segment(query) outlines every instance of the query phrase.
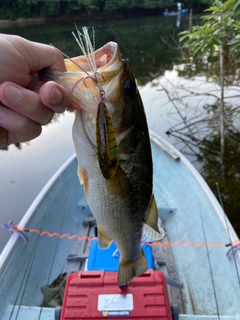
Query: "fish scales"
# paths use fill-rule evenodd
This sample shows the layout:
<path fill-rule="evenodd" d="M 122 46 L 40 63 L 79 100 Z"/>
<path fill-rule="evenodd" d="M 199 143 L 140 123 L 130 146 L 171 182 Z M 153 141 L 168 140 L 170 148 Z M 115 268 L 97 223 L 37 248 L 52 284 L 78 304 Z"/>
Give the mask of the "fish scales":
<path fill-rule="evenodd" d="M 92 53 L 98 70 L 91 70 L 87 64 L 84 56 L 65 60 L 68 72 L 64 73 L 48 70 L 43 71 L 45 79 L 57 81 L 71 92 L 71 98 L 78 107 L 73 127 L 73 137 L 79 166 L 78 173 L 80 182 L 84 184 L 85 195 L 93 215 L 96 219 L 98 227 L 98 240 L 100 248 L 107 248 L 113 239 L 116 243 L 120 253 L 120 259 L 118 275 L 118 285 L 124 289 L 134 276 L 140 275 L 146 271 L 148 267 L 141 245 L 142 230 L 145 222 L 158 233 L 157 221 L 158 213 L 152 190 L 152 183 L 153 175 L 151 149 L 146 118 L 141 98 L 133 75 L 126 63 L 122 58 L 118 45 L 113 41 Z M 76 64 L 80 65 L 86 72 L 77 68 Z"/>

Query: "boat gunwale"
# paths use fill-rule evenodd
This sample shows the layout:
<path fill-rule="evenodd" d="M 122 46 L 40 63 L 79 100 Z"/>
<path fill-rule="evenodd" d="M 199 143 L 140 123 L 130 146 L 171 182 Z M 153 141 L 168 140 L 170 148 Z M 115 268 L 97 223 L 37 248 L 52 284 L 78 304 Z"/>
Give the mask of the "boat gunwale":
<path fill-rule="evenodd" d="M 53 187 L 60 175 L 64 173 L 64 172 L 69 166 L 76 158 L 76 154 L 75 153 L 69 157 L 60 167 L 47 182 L 37 195 L 26 212 L 22 218 L 19 223 L 20 226 L 24 228 L 28 225 L 34 216 L 38 207 L 41 205 L 50 189 Z M 10 258 L 12 253 L 15 249 L 19 241 L 21 241 L 20 237 L 16 234 L 12 234 L 10 238 L 0 254 L 0 276 L 4 271 L 5 267 L 7 264 Z"/>

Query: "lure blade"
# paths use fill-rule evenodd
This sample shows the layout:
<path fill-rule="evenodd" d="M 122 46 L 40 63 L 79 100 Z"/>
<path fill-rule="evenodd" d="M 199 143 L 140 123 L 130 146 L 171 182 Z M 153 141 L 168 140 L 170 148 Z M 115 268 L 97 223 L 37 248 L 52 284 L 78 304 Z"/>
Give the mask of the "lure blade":
<path fill-rule="evenodd" d="M 118 168 L 119 164 L 117 145 L 115 135 L 113 129 L 111 117 L 105 104 L 101 101 L 98 106 L 97 118 L 96 125 L 96 131 L 97 151 L 99 163 L 102 174 L 106 179 L 110 179 L 116 172 Z"/>

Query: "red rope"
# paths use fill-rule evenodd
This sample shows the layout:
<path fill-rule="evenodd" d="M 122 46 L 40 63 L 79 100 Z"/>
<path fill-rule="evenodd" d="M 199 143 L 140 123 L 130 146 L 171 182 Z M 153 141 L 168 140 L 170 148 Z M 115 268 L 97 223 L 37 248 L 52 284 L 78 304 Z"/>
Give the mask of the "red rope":
<path fill-rule="evenodd" d="M 162 243 L 158 241 L 150 242 L 152 243 L 145 241 L 141 243 L 146 244 L 147 244 L 151 246 L 158 245 L 162 247 L 168 245 L 172 247 L 174 247 L 179 246 L 179 245 L 184 247 L 193 246 L 197 248 L 202 246 L 211 247 L 215 246 L 222 247 L 239 245 L 240 243 L 240 239 L 238 239 L 227 245 L 225 244 L 221 244 L 215 241 L 210 243 L 207 243 L 203 241 L 198 243 L 195 243 L 191 241 L 184 243 L 180 241 L 173 243 L 166 241 Z M 91 241 L 95 239 L 97 239 L 97 237 L 93 237 L 83 236 L 81 237 L 77 235 L 62 234 L 61 236 L 58 232 L 50 233 L 48 231 L 44 231 L 42 232 L 36 229 L 27 229 L 16 225 L 16 227 L 11 229 L 14 231 L 19 230 L 25 232 L 36 233 L 41 236 L 46 235 L 50 237 L 59 237 L 60 239 L 65 238 L 72 240 L 72 239 L 76 239 L 80 241 L 84 240 Z"/>

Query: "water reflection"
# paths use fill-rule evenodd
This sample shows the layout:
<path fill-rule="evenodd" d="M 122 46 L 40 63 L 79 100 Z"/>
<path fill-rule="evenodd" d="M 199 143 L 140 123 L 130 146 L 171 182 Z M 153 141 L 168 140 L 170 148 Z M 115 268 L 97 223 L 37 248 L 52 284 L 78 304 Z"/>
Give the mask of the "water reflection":
<path fill-rule="evenodd" d="M 179 28 L 176 27 L 176 17 L 170 17 L 166 18 L 161 16 L 156 17 L 149 17 L 129 19 L 121 19 L 95 20 L 83 21 L 87 26 L 95 28 L 96 48 L 98 48 L 110 41 L 114 41 L 118 43 L 124 58 L 128 60 L 131 67 L 140 84 L 143 85 L 153 80 L 153 75 L 162 76 L 166 69 L 172 70 L 173 64 L 180 56 L 179 52 L 173 41 L 178 33 L 188 27 L 188 16 L 182 17 L 182 22 Z M 21 27 L 5 28 L 0 31 L 7 33 L 15 33 L 31 40 L 46 43 L 51 43 L 70 56 L 76 56 L 80 54 L 80 50 L 75 41 L 71 33 L 75 29 L 73 20 L 72 22 L 62 22 L 52 23 L 45 25 L 38 25 L 33 27 L 25 26 Z M 82 21 L 75 21 L 79 28 L 83 25 Z"/>
<path fill-rule="evenodd" d="M 218 199 L 216 183 L 219 185 L 224 208 L 237 233 L 240 234 L 240 226 L 239 215 L 240 199 L 239 195 L 240 183 L 240 134 L 239 130 L 240 110 L 238 104 L 238 98 L 236 97 L 235 105 L 225 105 L 225 149 L 223 163 L 221 160 L 219 124 L 219 106 L 218 101 L 214 104 L 207 104 L 194 112 L 191 116 L 182 113 L 181 107 L 175 106 L 175 112 L 182 117 L 182 121 L 172 127 L 167 131 L 168 135 L 174 137 L 178 142 L 177 144 L 188 157 L 197 162 L 199 171 L 206 181 Z"/>
<path fill-rule="evenodd" d="M 190 131 L 190 127 L 183 131 L 169 133 L 181 141 L 181 145 L 185 144 L 186 149 L 188 149 L 187 154 L 191 153 L 201 165 L 201 169 L 200 172 L 216 196 L 218 198 L 216 183 L 218 183 L 220 188 L 224 208 L 237 233 L 240 234 L 240 224 L 239 217 L 240 199 L 239 195 L 240 185 L 240 133 L 230 124 L 225 130 L 225 142 L 226 144 L 223 164 L 221 164 L 221 157 L 219 144 L 220 138 L 219 131 L 212 128 L 210 121 L 205 124 L 211 134 L 200 140 Z M 201 123 L 200 122 L 198 128 L 201 132 L 202 128 Z"/>
<path fill-rule="evenodd" d="M 178 14 L 177 16 L 176 25 L 179 29 L 181 22 L 181 14 Z"/>

